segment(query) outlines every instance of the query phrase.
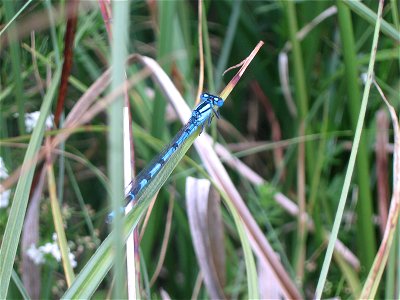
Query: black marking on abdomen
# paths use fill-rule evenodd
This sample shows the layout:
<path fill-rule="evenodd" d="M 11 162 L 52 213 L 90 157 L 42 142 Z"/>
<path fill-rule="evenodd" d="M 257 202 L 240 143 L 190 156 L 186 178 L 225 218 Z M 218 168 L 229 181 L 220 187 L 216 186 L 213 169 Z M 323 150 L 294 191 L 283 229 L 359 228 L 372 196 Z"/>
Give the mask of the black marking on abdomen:
<path fill-rule="evenodd" d="M 141 186 L 140 185 L 136 185 L 131 191 L 130 194 L 132 194 L 135 196 L 132 198 L 135 198 L 138 193 L 141 189 Z"/>
<path fill-rule="evenodd" d="M 147 181 L 148 182 L 144 185 L 146 186 L 151 179 L 152 178 L 151 173 L 152 172 L 148 172 L 145 178 Z"/>
<path fill-rule="evenodd" d="M 161 166 L 162 167 L 165 163 L 165 161 L 162 157 L 159 161 L 159 162 Z"/>

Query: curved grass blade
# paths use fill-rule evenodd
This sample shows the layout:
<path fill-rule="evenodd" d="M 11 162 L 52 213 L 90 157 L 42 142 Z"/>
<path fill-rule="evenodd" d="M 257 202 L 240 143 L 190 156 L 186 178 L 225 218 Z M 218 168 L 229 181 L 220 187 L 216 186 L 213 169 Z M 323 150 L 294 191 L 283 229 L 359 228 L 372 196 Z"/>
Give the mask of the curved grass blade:
<path fill-rule="evenodd" d="M 143 213 L 150 204 L 151 200 L 168 178 L 176 166 L 183 157 L 203 128 L 200 125 L 192 134 L 188 136 L 175 152 L 173 153 L 160 171 L 141 191 L 137 198 L 135 198 L 135 204 L 131 211 L 124 217 L 124 226 L 123 239 L 125 241 L 134 229 Z M 77 298 L 89 298 L 95 291 L 110 269 L 113 262 L 114 255 L 111 244 L 113 231 L 101 245 L 77 277 L 70 288 L 66 291 L 62 298 L 64 299 Z M 173 88 L 169 89 L 161 85 L 169 96 L 173 94 L 179 98 L 181 97 L 169 79 L 154 60 L 147 57 L 139 56 L 139 59 L 151 70 L 157 75 L 156 79 L 163 83 L 167 82 Z M 240 69 L 220 95 L 224 100 L 232 90 L 259 49 L 264 44 L 260 41 L 256 47 L 245 61 Z M 182 112 L 186 111 L 187 107 L 175 106 L 179 108 L 178 115 L 183 116 Z M 249 294 L 256 295 L 252 291 L 256 289 L 252 286 Z M 173 100 L 174 96 L 169 98 Z M 188 111 L 185 116 L 189 115 Z"/>
<path fill-rule="evenodd" d="M 343 3 L 345 4 L 353 11 L 362 18 L 372 25 L 374 25 L 375 24 L 378 17 L 378 15 L 368 7 L 366 5 L 359 1 L 354 1 L 344 0 Z M 386 35 L 393 39 L 397 42 L 400 42 L 400 36 L 399 32 L 396 28 L 386 21 L 382 19 L 381 23 L 381 27 L 380 30 Z"/>
<path fill-rule="evenodd" d="M 258 286 L 258 280 L 257 271 L 254 258 L 253 253 L 250 246 L 249 237 L 244 225 L 243 221 L 240 217 L 236 209 L 233 204 L 229 199 L 226 194 L 223 198 L 226 205 L 234 220 L 240 239 L 243 250 L 246 268 L 247 279 L 248 289 L 248 299 L 259 299 Z"/>
<path fill-rule="evenodd" d="M 112 247 L 113 236 L 114 232 L 111 232 L 76 278 L 72 285 L 63 295 L 62 299 L 79 299 L 91 297 L 103 279 L 111 268 L 114 258 L 114 253 Z M 198 128 L 195 132 L 184 141 L 179 149 L 173 153 L 171 157 L 155 178 L 146 186 L 135 201 L 135 204 L 131 211 L 124 217 L 123 236 L 124 242 L 138 223 L 140 218 L 149 205 L 152 199 L 168 178 L 179 162 L 193 143 L 202 128 Z"/>
<path fill-rule="evenodd" d="M 351 151 L 348 166 L 346 172 L 344 184 L 341 193 L 338 207 L 328 245 L 320 275 L 316 289 L 315 298 L 320 299 L 321 298 L 328 273 L 333 253 L 334 247 L 342 220 L 347 197 L 356 160 L 356 158 L 361 138 L 361 134 L 363 127 L 372 80 L 372 76 L 374 69 L 377 46 L 379 38 L 379 34 L 382 18 L 383 1 L 380 1 L 378 11 L 379 18 L 377 20 L 374 33 L 371 50 L 371 56 L 368 68 L 367 79 L 365 86 L 359 115 L 352 148 Z"/>
<path fill-rule="evenodd" d="M 53 166 L 52 164 L 47 164 L 47 174 L 51 208 L 53 216 L 54 227 L 57 235 L 57 243 L 60 249 L 63 267 L 65 274 L 67 285 L 70 286 L 75 277 L 71 263 L 69 259 L 69 255 L 70 251 L 67 241 L 66 234 L 64 229 L 62 216 L 60 207 L 59 202 L 56 195 L 56 187 Z"/>
<path fill-rule="evenodd" d="M 31 299 L 28 294 L 26 290 L 24 285 L 23 284 L 16 271 L 13 268 L 12 273 L 12 280 L 13 280 L 15 285 L 19 291 L 22 298 L 22 299 L 26 300 Z"/>
<path fill-rule="evenodd" d="M 40 111 L 40 116 L 34 130 L 26 152 L 20 177 L 18 181 L 6 227 L 0 251 L 0 299 L 6 299 L 11 275 L 19 240 L 21 233 L 25 215 L 29 197 L 29 193 L 32 182 L 34 171 L 36 164 L 35 158 L 41 145 L 44 133 L 46 119 L 50 111 L 51 106 L 60 77 L 62 68 L 58 68 L 55 74 L 50 87 L 44 98 Z"/>
<path fill-rule="evenodd" d="M 212 180 L 212 178 L 203 170 L 199 168 L 198 171 L 211 181 L 214 187 L 221 196 L 226 207 L 233 219 L 239 236 L 243 251 L 246 268 L 247 281 L 248 293 L 247 298 L 252 299 L 259 299 L 258 279 L 256 266 L 253 253 L 250 244 L 248 234 L 246 231 L 245 226 L 237 210 L 224 191 L 218 188 L 218 184 Z M 219 288 L 218 282 L 210 282 L 209 281 L 208 286 L 211 298 L 222 298 L 223 295 Z M 192 201 L 199 201 L 206 200 L 201 198 L 194 190 L 188 191 L 188 189 L 193 188 L 193 186 L 201 184 L 201 180 L 190 178 L 189 188 L 187 184 L 187 194 L 194 194 L 196 199 Z M 201 233 L 207 235 L 204 237 L 200 237 L 199 249 L 203 250 L 200 244 L 204 243 L 204 239 L 208 239 L 207 233 Z M 202 266 L 207 270 L 207 268 L 212 268 L 212 266 L 206 263 Z M 207 192 L 206 197 L 209 197 L 208 193 L 210 193 L 210 186 L 208 186 L 209 191 Z M 212 281 L 216 281 L 218 278 L 211 278 Z M 194 214 L 199 212 L 194 212 L 195 209 L 191 208 Z M 204 279 L 207 287 L 207 280 L 205 277 Z M 196 254 L 200 260 L 201 255 Z M 193 218 L 193 215 L 191 217 L 189 211 L 189 218 Z M 195 225 L 195 221 L 191 227 Z M 211 274 L 213 272 L 208 269 Z M 203 276 L 206 276 L 205 271 Z M 208 251 L 204 249 L 205 253 Z M 198 187 L 194 187 L 195 190 Z M 198 217 L 202 219 L 202 216 Z"/>

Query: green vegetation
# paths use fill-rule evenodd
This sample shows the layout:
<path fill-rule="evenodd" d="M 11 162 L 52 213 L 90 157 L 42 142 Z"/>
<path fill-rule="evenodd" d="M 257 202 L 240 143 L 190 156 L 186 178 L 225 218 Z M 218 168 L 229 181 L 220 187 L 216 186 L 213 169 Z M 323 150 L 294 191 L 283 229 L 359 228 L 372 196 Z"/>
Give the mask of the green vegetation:
<path fill-rule="evenodd" d="M 204 1 L 200 14 L 198 3 L 189 1 L 143 1 L 121 2 L 110 8 L 104 1 L 43 1 L 2 1 L 0 9 L 0 298 L 127 298 L 128 281 L 136 287 L 137 296 L 148 299 L 165 297 L 178 298 L 311 298 L 315 296 L 349 298 L 400 298 L 400 288 L 398 207 L 388 215 L 390 205 L 399 199 L 394 155 L 400 151 L 393 142 L 397 131 L 377 85 L 399 116 L 400 106 L 400 1 L 387 0 L 380 16 L 379 1 Z M 223 71 L 245 60 L 261 39 L 264 43 L 220 109 L 221 119 L 214 118 L 206 133 L 190 137 L 175 154 L 138 199 L 137 204 L 126 217 L 117 216 L 111 225 L 105 222 L 109 212 L 123 204 L 123 164 L 129 164 L 123 154 L 123 106 L 126 99 L 130 105 L 135 174 L 149 164 L 185 123 L 200 91 L 219 95 L 238 70 Z M 139 251 L 126 253 L 125 242 L 133 231 L 140 243 Z M 26 113 L 41 111 L 33 131 L 26 126 Z M 136 279 L 126 273 L 126 256 L 136 261 Z M 49 129 L 48 114 L 54 115 L 55 126 Z M 121 86 L 125 78 L 129 81 L 127 91 Z"/>

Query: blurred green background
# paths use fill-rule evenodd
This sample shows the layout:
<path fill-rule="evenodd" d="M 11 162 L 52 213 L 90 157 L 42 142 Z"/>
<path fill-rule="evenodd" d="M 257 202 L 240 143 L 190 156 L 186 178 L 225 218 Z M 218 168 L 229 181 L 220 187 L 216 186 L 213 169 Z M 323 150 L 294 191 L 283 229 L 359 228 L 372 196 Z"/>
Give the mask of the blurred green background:
<path fill-rule="evenodd" d="M 236 168 L 227 167 L 230 176 L 256 221 L 279 256 L 281 262 L 304 297 L 312 298 L 320 275 L 327 244 L 326 232 L 331 231 L 342 189 L 360 109 L 364 85 L 362 78 L 368 67 L 379 1 L 221 1 L 203 2 L 204 90 L 217 95 L 236 72 L 221 73 L 245 59 L 261 39 L 265 43 L 220 111 L 221 117 L 208 131 L 219 142 L 263 179 L 262 184 L 257 184 Z M 53 75 L 63 64 L 66 30 L 67 1 L 3 1 L 0 5 L 0 156 L 5 172 L 0 178 L 11 190 L 11 202 L 18 178 L 9 180 L 21 165 L 31 136 L 25 125 L 25 114 L 39 110 Z M 393 130 L 387 108 L 373 85 L 370 92 L 356 164 L 338 238 L 353 253 L 355 261 L 335 253 L 322 297 L 357 298 L 371 267 L 382 237 L 393 187 Z M 61 206 L 64 229 L 77 263 L 74 271 L 77 275 L 109 232 L 105 219 L 110 209 L 107 166 L 109 122 L 105 110 L 69 137 L 58 153 L 54 164 L 58 198 Z M 187 159 L 183 159 L 158 195 L 140 245 L 142 298 L 161 298 L 165 290 L 171 298 L 210 298 L 204 283 L 196 292 L 200 269 L 195 253 L 185 202 L 185 184 L 187 176 L 204 177 Z M 128 42 L 126 52 L 152 57 L 160 64 L 191 107 L 195 105 L 200 69 L 197 1 L 134 1 L 129 4 Z M 98 1 L 80 1 L 72 51 L 73 61 L 63 109 L 66 117 L 82 95 L 111 64 L 111 46 Z M 140 171 L 182 127 L 158 85 L 149 76 L 132 87 L 128 93 L 131 106 L 136 171 Z M 374 71 L 375 80 L 398 113 L 400 105 L 399 1 L 385 1 Z M 223 246 L 226 262 L 222 271 L 226 278 L 223 287 L 225 297 L 235 299 L 248 297 L 243 250 L 231 217 L 222 205 Z M 35 280 L 40 285 L 39 298 L 58 298 L 68 289 L 61 262 L 47 254 Z M 32 191 L 39 189 L 39 225 L 31 235 L 37 235 L 37 246 L 52 242 L 54 228 L 47 185 L 33 181 Z M 397 233 L 389 260 L 377 294 L 378 298 L 393 298 L 399 295 L 399 238 Z M 303 227 L 297 214 L 292 215 L 273 199 L 277 192 L 282 193 L 309 215 L 314 224 L 312 231 Z M 13 265 L 15 270 L 8 291 L 10 298 L 21 298 L 22 285 L 18 287 L 18 279 L 30 274 L 22 264 L 21 244 Z M 94 293 L 95 298 L 111 297 L 110 290 L 115 283 L 111 271 Z M 0 242 L 5 230 L 10 208 L 4 192 L 0 197 L 4 204 L 0 211 Z M 155 270 L 163 243 L 167 244 L 161 272 L 152 286 L 148 284 Z M 164 239 L 170 197 L 174 200 L 169 240 Z M 258 265 L 260 290 L 274 280 L 262 274 Z M 134 63 L 126 69 L 128 77 L 135 75 L 143 67 Z M 203 168 L 196 151 L 192 149 L 186 154 Z M 54 129 L 45 136 L 57 136 L 61 131 Z M 54 98 L 51 110 L 54 115 L 57 102 Z"/>

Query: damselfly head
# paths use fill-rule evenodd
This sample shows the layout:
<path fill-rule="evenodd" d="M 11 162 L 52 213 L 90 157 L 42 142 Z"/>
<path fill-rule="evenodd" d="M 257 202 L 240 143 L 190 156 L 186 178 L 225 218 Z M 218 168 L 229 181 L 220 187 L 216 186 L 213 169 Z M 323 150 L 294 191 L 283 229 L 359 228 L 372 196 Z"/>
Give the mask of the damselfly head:
<path fill-rule="evenodd" d="M 201 101 L 211 101 L 213 105 L 218 105 L 216 106 L 221 107 L 223 105 L 224 101 L 221 97 L 216 96 L 206 93 L 202 93 L 200 97 Z"/>

